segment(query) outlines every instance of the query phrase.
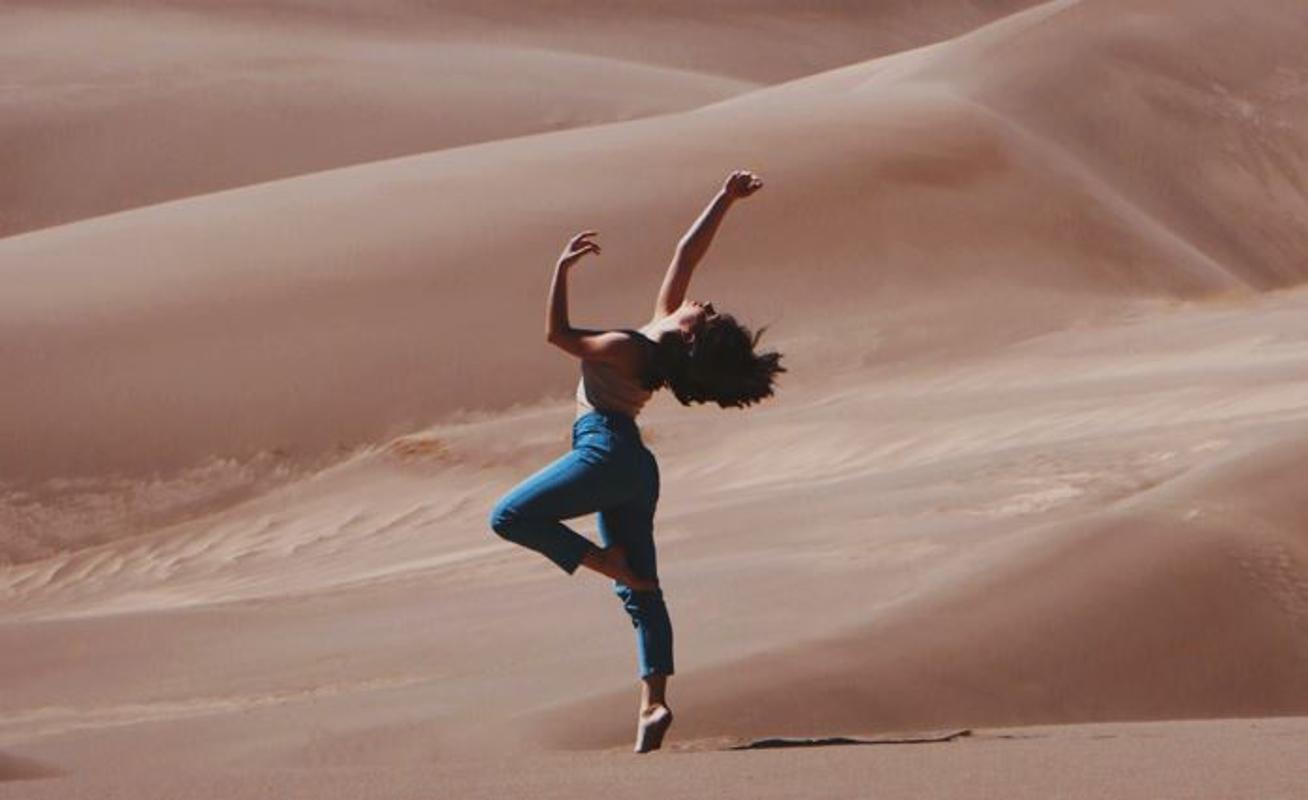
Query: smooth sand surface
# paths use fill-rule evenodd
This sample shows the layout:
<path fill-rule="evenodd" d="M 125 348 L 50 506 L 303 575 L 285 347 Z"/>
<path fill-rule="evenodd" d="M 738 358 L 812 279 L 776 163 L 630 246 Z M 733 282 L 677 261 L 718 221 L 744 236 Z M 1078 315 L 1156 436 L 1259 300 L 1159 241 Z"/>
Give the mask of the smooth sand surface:
<path fill-rule="evenodd" d="M 1298 2 L 1167 1 L 828 3 L 802 13 L 781 2 L 613 4 L 132 3 L 17 4 L 2 10 L 4 168 L 21 177 L 0 190 L 0 664 L 0 797 L 899 797 L 1299 797 L 1308 780 L 1308 288 L 1308 9 Z M 676 241 L 732 168 L 761 174 L 766 188 L 732 208 L 690 292 L 758 328 L 785 359 L 777 396 L 746 412 L 682 406 L 662 392 L 639 418 L 663 479 L 656 530 L 661 578 L 676 630 L 675 722 L 661 753 L 631 756 L 638 692 L 631 627 L 608 583 L 591 572 L 572 576 L 491 534 L 486 517 L 497 496 L 567 449 L 577 362 L 542 340 L 545 295 L 553 261 L 571 234 L 597 228 L 605 254 L 579 263 L 570 282 L 572 324 L 600 328 L 643 324 Z M 956 742 L 729 752 L 721 748 L 752 738 L 955 729 L 975 731 Z"/>
<path fill-rule="evenodd" d="M 984 730 L 954 742 L 922 745 L 870 745 L 736 752 L 674 748 L 639 758 L 617 751 L 593 754 L 551 753 L 448 760 L 420 747 L 395 762 L 363 764 L 338 751 L 313 761 L 258 771 L 257 781 L 250 777 L 251 766 L 238 764 L 222 769 L 169 770 L 149 757 L 126 769 L 64 776 L 60 779 L 0 782 L 0 796 L 31 798 L 95 797 L 110 800 L 163 797 L 310 798 L 329 796 L 372 798 L 464 797 L 477 800 L 511 797 L 559 798 L 623 796 L 637 798 L 713 796 L 726 798 L 869 797 L 903 800 L 925 797 L 966 797 L 1086 800 L 1110 797 L 1260 799 L 1301 797 L 1308 774 L 1300 756 L 1308 744 L 1308 719 L 1299 717 L 1048 726 Z"/>
<path fill-rule="evenodd" d="M 1035 0 L 834 3 L 798 10 L 785 2 L 729 2 L 707 10 L 692 2 L 586 2 L 486 3 L 479 0 L 295 2 L 28 2 L 0 6 L 0 68 L 7 76 L 0 88 L 0 236 L 154 203 L 346 165 L 488 141 L 685 110 L 778 82 L 944 38 L 1032 4 Z"/>

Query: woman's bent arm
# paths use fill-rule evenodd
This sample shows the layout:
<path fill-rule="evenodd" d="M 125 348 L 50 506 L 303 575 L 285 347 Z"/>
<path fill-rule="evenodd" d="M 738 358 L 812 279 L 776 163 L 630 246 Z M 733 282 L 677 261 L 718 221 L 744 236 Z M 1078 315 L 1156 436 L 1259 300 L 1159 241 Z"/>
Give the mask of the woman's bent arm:
<path fill-rule="evenodd" d="M 568 315 L 566 278 L 568 269 L 583 256 L 589 253 L 599 254 L 601 250 L 600 246 L 589 238 L 597 235 L 598 231 L 588 230 L 576 235 L 571 239 L 556 263 L 548 296 L 546 335 L 547 341 L 554 341 L 555 337 L 570 330 Z"/>
<path fill-rule="evenodd" d="M 579 358 L 608 361 L 630 360 L 638 356 L 639 346 L 619 331 L 603 331 L 576 329 L 570 325 L 567 300 L 567 275 L 572 265 L 584 255 L 591 253 L 600 254 L 600 246 L 587 238 L 596 235 L 596 231 L 586 231 L 574 237 L 556 264 L 550 288 L 547 309 L 546 339 L 550 343 Z"/>

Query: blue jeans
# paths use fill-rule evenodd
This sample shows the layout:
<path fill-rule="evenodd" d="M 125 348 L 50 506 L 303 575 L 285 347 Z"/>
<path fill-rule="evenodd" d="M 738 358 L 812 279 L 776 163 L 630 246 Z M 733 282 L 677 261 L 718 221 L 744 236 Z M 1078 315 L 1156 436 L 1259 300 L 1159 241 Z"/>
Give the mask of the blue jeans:
<path fill-rule="evenodd" d="M 656 552 L 653 537 L 653 520 L 659 492 L 659 474 L 654 454 L 643 445 L 636 422 L 623 414 L 593 410 L 575 420 L 572 430 L 572 449 L 513 488 L 496 503 L 489 519 L 491 528 L 503 538 L 543 554 L 568 574 L 575 572 L 586 552 L 596 546 L 560 521 L 598 512 L 598 531 L 604 546 L 616 543 L 626 548 L 630 568 L 641 578 L 657 580 Z M 614 588 L 635 628 L 641 676 L 673 674 L 671 623 L 661 590 L 635 591 L 615 579 Z"/>

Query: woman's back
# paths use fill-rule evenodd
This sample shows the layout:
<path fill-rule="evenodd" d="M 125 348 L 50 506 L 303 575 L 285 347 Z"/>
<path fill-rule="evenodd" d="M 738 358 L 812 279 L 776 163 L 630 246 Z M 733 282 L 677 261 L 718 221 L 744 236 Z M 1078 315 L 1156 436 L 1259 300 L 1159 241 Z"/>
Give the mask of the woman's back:
<path fill-rule="evenodd" d="M 615 363 L 582 359 L 581 364 L 581 375 L 576 392 L 577 406 L 576 419 L 593 410 L 612 411 L 624 414 L 634 419 L 654 393 L 644 387 L 643 374 L 651 362 L 655 343 L 638 330 L 628 330 L 624 331 L 647 345 L 644 349 L 646 354 L 641 361 L 640 368 L 634 373 Z"/>

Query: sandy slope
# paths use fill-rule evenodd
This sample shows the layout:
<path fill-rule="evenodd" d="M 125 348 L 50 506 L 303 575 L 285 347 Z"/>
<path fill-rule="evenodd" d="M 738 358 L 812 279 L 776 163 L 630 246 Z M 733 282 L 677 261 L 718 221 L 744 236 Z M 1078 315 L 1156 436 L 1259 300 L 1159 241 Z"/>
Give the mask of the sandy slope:
<path fill-rule="evenodd" d="M 4 97 L 3 168 L 9 177 L 0 193 L 0 236 L 167 200 L 381 158 L 689 108 L 756 87 L 750 81 L 580 53 L 501 44 L 485 34 L 419 36 L 407 33 L 194 16 L 176 11 L 87 10 L 78 13 L 10 12 L 0 30 L 6 73 L 21 76 L 20 90 Z"/>
<path fill-rule="evenodd" d="M 1308 713 L 1308 514 L 1297 481 L 1308 455 L 1308 302 L 1300 246 L 1305 99 L 1287 75 L 1308 69 L 1297 42 L 1308 15 L 1275 0 L 1254 20 L 1227 3 L 1117 2 L 1052 2 L 942 44 L 836 69 L 685 112 L 469 146 L 214 193 L 0 240 L 2 368 L 20 379 L 0 395 L 1 544 L 0 593 L 0 777 L 71 773 L 70 779 L 2 784 L 72 797 L 108 792 L 236 796 L 290 776 L 316 793 L 379 778 L 392 794 L 588 796 L 629 777 L 781 797 L 812 781 L 832 795 L 881 786 L 889 796 L 960 796 L 983 785 L 1004 796 L 1155 796 L 1220 789 L 1221 796 L 1275 796 L 1302 781 L 1299 721 L 1172 723 L 1016 732 L 930 749 L 793 754 L 727 762 L 712 746 L 742 736 Z M 538 341 L 548 264 L 569 233 L 595 226 L 607 245 L 572 281 L 577 324 L 626 324 L 646 313 L 671 244 L 725 171 L 738 165 L 764 174 L 768 190 L 732 211 L 694 291 L 771 328 L 790 368 L 776 400 L 746 414 L 682 408 L 661 395 L 641 419 L 661 463 L 660 566 L 677 630 L 675 749 L 629 767 L 634 660 L 630 630 L 608 586 L 588 574 L 572 578 L 490 535 L 484 518 L 494 497 L 565 447 L 576 366 Z M 144 752 L 166 767 L 104 773 Z"/>
<path fill-rule="evenodd" d="M 947 798 L 1002 797 L 1016 800 L 1217 797 L 1240 800 L 1296 796 L 1308 776 L 1298 757 L 1308 736 L 1308 720 L 1295 718 L 1114 724 L 987 730 L 956 742 L 934 745 L 847 747 L 754 752 L 674 752 L 636 760 L 621 754 L 486 755 L 476 762 L 456 762 L 421 748 L 402 763 L 357 764 L 327 759 L 260 773 L 258 782 L 250 781 L 248 764 L 227 769 L 199 768 L 179 775 L 149 763 L 113 771 L 72 774 L 61 780 L 0 782 L 0 795 L 29 798 L 229 798 L 316 798 L 331 790 L 350 797 L 429 798 L 434 794 L 481 800 L 515 797 L 549 798 L 604 797 L 617 791 L 634 798 L 712 795 L 727 798 L 791 798 L 799 796 L 866 797 L 909 800 L 926 796 Z M 13 774 L 46 775 L 54 769 L 35 760 L 10 758 L 0 764 L 14 763 Z"/>
<path fill-rule="evenodd" d="M 660 526 L 664 578 L 678 625 L 678 746 L 703 749 L 724 737 L 1036 722 L 1302 713 L 1305 612 L 1303 510 L 1293 492 L 1308 422 L 1302 377 L 1308 353 L 1307 295 L 1296 292 L 1233 305 L 1135 306 L 1135 318 L 1046 335 L 948 368 L 887 369 L 828 391 L 804 392 L 719 429 L 710 446 L 693 415 L 664 406 L 645 422 L 667 481 Z M 622 748 L 630 734 L 631 635 L 606 585 L 585 575 L 573 580 L 487 535 L 483 517 L 493 495 L 562 446 L 549 421 L 567 420 L 559 406 L 506 420 L 467 421 L 418 435 L 203 522 L 7 570 L 4 682 L 11 688 L 0 711 L 0 748 L 81 774 L 146 748 L 180 770 L 352 764 L 357 769 L 435 759 L 470 779 L 487 749 Z"/>
<path fill-rule="evenodd" d="M 700 9 L 691 4 L 402 2 L 161 3 L 140 0 L 130 3 L 19 3 L 0 8 L 0 67 L 6 75 L 0 106 L 0 236 L 186 196 L 399 155 L 691 108 L 760 86 L 953 35 L 1032 1 L 835 4 L 796 12 L 783 4 L 748 3 L 732 12 Z"/>
<path fill-rule="evenodd" d="M 493 409 L 564 393 L 575 368 L 540 341 L 541 297 L 558 243 L 583 226 L 601 230 L 610 248 L 575 279 L 573 310 L 578 325 L 628 324 L 645 313 L 673 243 L 727 168 L 743 164 L 767 174 L 776 190 L 739 209 L 729 221 L 696 289 L 757 323 L 776 321 L 774 340 L 812 370 L 976 347 L 1064 324 L 1093 304 L 1139 294 L 1183 295 L 1248 286 L 1271 264 L 1289 280 L 1302 269 L 1274 236 L 1256 240 L 1232 228 L 1229 237 L 1246 239 L 1251 259 L 1217 259 L 1137 202 L 1130 187 L 992 109 L 1001 101 L 1016 107 L 1017 91 L 964 93 L 1005 49 L 989 41 L 1004 33 L 1016 41 L 1058 29 L 1070 8 L 1052 3 L 944 46 L 863 64 L 687 113 L 496 142 L 284 180 L 133 211 L 0 241 L 0 269 L 17 279 L 0 302 L 8 347 L 4 367 L 25 379 L 1 399 L 0 472 L 10 482 L 175 472 L 217 457 L 247 460 L 284 454 L 295 464 L 418 428 L 458 409 Z M 1249 196 L 1233 189 L 1237 200 L 1278 217 L 1294 209 L 1277 193 Z M 1228 48 L 1254 48 L 1263 23 L 1224 29 Z M 1207 170 L 1238 189 L 1244 165 L 1214 157 Z M 792 324 L 820 312 L 832 336 Z M 1153 149 L 1183 149 L 1185 130 Z M 1278 63 L 1295 63 L 1301 51 L 1288 48 Z M 1188 47 L 1211 46 L 1200 28 Z M 1106 13 L 1101 28 L 1130 24 Z M 1275 139 L 1264 146 L 1272 156 L 1285 150 Z M 1215 137 L 1198 125 L 1196 145 Z M 121 492 L 92 484 L 82 493 Z M 1143 88 L 1158 79 L 1137 69 Z"/>
<path fill-rule="evenodd" d="M 797 736 L 856 729 L 874 719 L 879 729 L 962 724 L 1023 724 L 1077 720 L 1163 719 L 1301 713 L 1308 709 L 1308 548 L 1298 477 L 1308 456 L 1308 427 L 1302 419 L 1264 431 L 1235 455 L 1183 472 L 1176 478 L 1070 522 L 1033 526 L 1022 538 L 980 551 L 970 573 L 883 612 L 862 628 L 715 667 L 688 679 L 681 703 L 695 711 L 680 733 L 693 739 L 727 735 L 768 735 L 782 719 Z M 546 716 L 547 741 L 567 746 L 590 747 L 620 744 L 629 734 L 621 690 Z M 1068 496 L 1052 492 L 1039 499 L 1051 507 L 1065 505 Z"/>

